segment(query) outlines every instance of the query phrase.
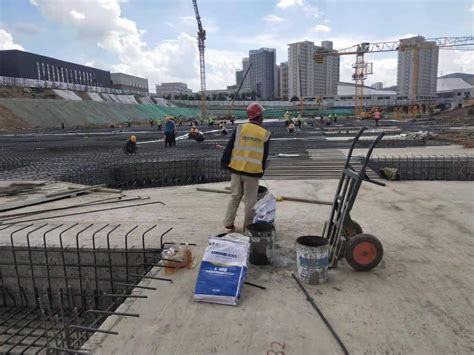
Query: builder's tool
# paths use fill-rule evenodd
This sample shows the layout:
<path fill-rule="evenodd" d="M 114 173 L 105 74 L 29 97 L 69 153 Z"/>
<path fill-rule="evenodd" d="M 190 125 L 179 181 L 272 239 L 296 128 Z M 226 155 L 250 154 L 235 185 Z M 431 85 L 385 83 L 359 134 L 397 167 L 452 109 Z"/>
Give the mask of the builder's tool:
<path fill-rule="evenodd" d="M 323 237 L 328 239 L 330 247 L 330 267 L 336 267 L 339 259 L 344 257 L 352 268 L 359 271 L 367 271 L 377 266 L 383 257 L 383 248 L 379 239 L 372 235 L 363 232 L 359 224 L 351 219 L 350 214 L 363 180 L 381 186 L 385 186 L 385 184 L 372 180 L 366 175 L 366 169 L 373 150 L 377 144 L 383 137 L 385 133 L 381 132 L 371 144 L 362 164 L 361 170 L 357 171 L 350 165 L 353 149 L 366 128 L 363 126 L 355 137 L 349 150 L 341 177 L 339 181 L 331 211 L 329 220 L 325 225 L 323 232 Z"/>
<path fill-rule="evenodd" d="M 331 206 L 332 204 L 331 202 L 311 199 L 299 198 L 287 196 L 276 196 L 275 199 L 280 202 L 285 201 L 289 201 L 306 203 L 317 204 L 327 205 Z M 212 192 L 217 193 L 230 194 L 231 193 L 229 189 L 231 189 L 226 187 L 226 190 L 215 189 L 207 188 L 196 188 L 197 191 L 206 192 Z"/>

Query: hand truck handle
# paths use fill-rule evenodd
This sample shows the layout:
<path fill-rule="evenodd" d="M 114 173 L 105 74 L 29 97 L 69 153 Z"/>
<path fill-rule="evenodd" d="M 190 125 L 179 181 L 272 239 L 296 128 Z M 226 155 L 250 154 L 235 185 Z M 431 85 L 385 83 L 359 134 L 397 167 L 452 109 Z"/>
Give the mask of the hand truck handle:
<path fill-rule="evenodd" d="M 348 168 L 352 155 L 354 148 L 359 139 L 363 133 L 365 131 L 366 127 L 361 127 L 359 131 L 353 139 L 351 146 L 348 152 L 348 154 L 346 160 L 345 168 Z"/>

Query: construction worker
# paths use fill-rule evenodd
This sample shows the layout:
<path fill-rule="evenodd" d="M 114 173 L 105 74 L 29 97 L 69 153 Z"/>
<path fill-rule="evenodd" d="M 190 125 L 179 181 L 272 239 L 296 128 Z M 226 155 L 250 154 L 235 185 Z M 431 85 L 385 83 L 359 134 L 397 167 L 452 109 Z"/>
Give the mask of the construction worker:
<path fill-rule="evenodd" d="M 379 121 L 381 118 L 381 113 L 378 109 L 374 112 L 373 116 L 375 121 L 375 125 L 378 126 L 379 122 Z"/>
<path fill-rule="evenodd" d="M 252 103 L 247 108 L 247 115 L 249 122 L 241 124 L 234 130 L 224 151 L 221 161 L 221 168 L 230 170 L 231 174 L 231 198 L 228 204 L 226 215 L 224 221 L 224 228 L 231 230 L 235 230 L 234 224 L 237 211 L 240 203 L 243 197 L 245 205 L 244 229 L 253 222 L 254 214 L 253 208 L 257 200 L 257 195 L 259 184 L 259 180 L 264 173 L 269 150 L 270 132 L 262 127 L 264 108 L 258 103 Z"/>
<path fill-rule="evenodd" d="M 167 116 L 164 130 L 165 136 L 165 147 L 171 147 L 176 145 L 175 136 L 176 138 L 176 126 L 174 121 L 172 117 L 168 117 Z"/>
<path fill-rule="evenodd" d="M 290 134 L 294 134 L 295 132 L 295 125 L 291 120 L 288 126 L 288 131 Z"/>
<path fill-rule="evenodd" d="M 160 118 L 159 117 L 156 121 L 157 126 L 157 130 L 160 131 L 162 130 L 163 120 Z"/>
<path fill-rule="evenodd" d="M 128 155 L 129 154 L 133 154 L 137 152 L 136 140 L 136 136 L 131 135 L 125 144 L 123 148 L 124 153 Z"/>
<path fill-rule="evenodd" d="M 153 127 L 154 122 L 153 119 L 151 119 L 149 120 L 150 126 L 151 127 Z"/>
<path fill-rule="evenodd" d="M 334 118 L 334 123 L 337 123 L 337 115 L 335 112 L 333 116 Z"/>
<path fill-rule="evenodd" d="M 192 126 L 188 133 L 188 139 L 193 139 L 197 141 L 197 142 L 201 142 L 204 141 L 204 137 L 202 133 L 203 132 L 200 132 L 198 128 L 194 126 Z"/>
<path fill-rule="evenodd" d="M 221 122 L 218 127 L 219 127 L 220 131 L 221 134 L 223 135 L 227 135 L 228 133 L 228 132 L 223 121 L 221 121 Z"/>

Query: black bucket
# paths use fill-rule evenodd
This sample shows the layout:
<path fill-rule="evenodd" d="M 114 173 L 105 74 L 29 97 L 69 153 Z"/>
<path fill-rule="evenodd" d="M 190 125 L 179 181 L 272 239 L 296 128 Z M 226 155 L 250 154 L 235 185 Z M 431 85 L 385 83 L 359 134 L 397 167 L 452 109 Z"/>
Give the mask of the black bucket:
<path fill-rule="evenodd" d="M 259 185 L 257 195 L 257 201 L 261 199 L 268 193 L 268 189 L 264 186 Z"/>
<path fill-rule="evenodd" d="M 266 265 L 271 264 L 272 258 L 273 247 L 275 236 L 275 232 L 273 224 L 267 223 L 255 223 L 247 225 L 247 234 L 250 239 L 250 245 L 249 262 L 254 265 Z"/>

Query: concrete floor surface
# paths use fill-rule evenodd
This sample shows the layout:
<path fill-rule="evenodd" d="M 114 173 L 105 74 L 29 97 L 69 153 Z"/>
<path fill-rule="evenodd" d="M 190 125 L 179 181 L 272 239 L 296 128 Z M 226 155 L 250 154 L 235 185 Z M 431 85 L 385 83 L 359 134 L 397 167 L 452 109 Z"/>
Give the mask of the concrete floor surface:
<path fill-rule="evenodd" d="M 377 268 L 368 273 L 354 272 L 343 260 L 336 269 L 329 271 L 329 283 L 318 286 L 306 286 L 352 354 L 400 353 L 427 354 L 474 353 L 474 310 L 472 298 L 474 292 L 473 185 L 469 182 L 388 182 L 386 188 L 365 184 L 362 188 L 352 214 L 366 232 L 380 237 L 385 251 L 384 259 Z M 171 275 L 174 284 L 144 279 L 143 284 L 158 287 L 157 291 L 137 290 L 133 293 L 149 295 L 147 299 L 127 300 L 118 311 L 140 313 L 140 318 L 109 317 L 101 327 L 119 332 L 119 336 L 95 334 L 84 347 L 98 354 L 287 354 L 324 354 L 343 353 L 333 337 L 291 277 L 295 269 L 294 241 L 298 236 L 321 233 L 329 212 L 328 206 L 288 202 L 278 202 L 276 227 L 278 238 L 274 265 L 263 267 L 250 266 L 248 280 L 267 287 L 265 291 L 245 285 L 240 304 L 236 307 L 193 302 L 193 293 L 199 262 L 195 270 L 181 270 Z M 225 212 L 228 195 L 200 192 L 195 191 L 196 186 L 177 187 L 128 191 L 127 195 L 149 195 L 165 202 L 168 206 L 114 211 L 103 215 L 81 215 L 81 222 L 127 220 L 134 223 L 156 223 L 174 226 L 169 239 L 199 243 L 194 252 L 200 262 L 208 235 L 223 232 L 221 221 Z M 337 183 L 334 179 L 314 181 L 268 181 L 271 192 L 276 194 L 331 200 Z M 205 185 L 223 189 L 226 183 Z M 154 269 L 152 275 L 164 276 L 162 271 Z M 236 225 L 241 224 L 241 211 Z"/>

